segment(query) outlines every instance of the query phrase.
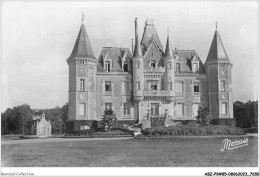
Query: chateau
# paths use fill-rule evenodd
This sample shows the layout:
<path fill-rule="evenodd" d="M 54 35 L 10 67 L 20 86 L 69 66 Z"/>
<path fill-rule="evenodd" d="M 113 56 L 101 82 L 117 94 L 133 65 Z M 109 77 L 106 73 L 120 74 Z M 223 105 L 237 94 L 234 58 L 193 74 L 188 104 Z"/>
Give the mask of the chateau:
<path fill-rule="evenodd" d="M 144 126 L 149 120 L 149 116 L 160 115 L 167 115 L 166 119 L 173 122 L 187 120 L 195 120 L 199 106 L 208 107 L 212 118 L 216 124 L 235 125 L 233 115 L 233 111 L 232 80 L 231 76 L 232 64 L 229 59 L 224 47 L 217 28 L 214 35 L 207 58 L 205 63 L 203 64 L 195 50 L 182 50 L 172 49 L 171 42 L 168 33 L 167 38 L 167 42 L 164 49 L 156 30 L 153 20 L 146 20 L 142 38 L 139 39 L 137 18 L 135 21 L 135 40 L 134 51 L 131 51 L 127 48 L 113 47 L 103 47 L 98 59 L 94 56 L 90 40 L 84 24 L 82 24 L 73 49 L 71 54 L 67 61 L 69 68 L 69 109 L 67 127 L 67 131 L 88 129 L 96 126 L 96 123 L 101 120 L 104 110 L 111 109 L 115 112 L 118 121 L 128 124 L 142 123 Z"/>

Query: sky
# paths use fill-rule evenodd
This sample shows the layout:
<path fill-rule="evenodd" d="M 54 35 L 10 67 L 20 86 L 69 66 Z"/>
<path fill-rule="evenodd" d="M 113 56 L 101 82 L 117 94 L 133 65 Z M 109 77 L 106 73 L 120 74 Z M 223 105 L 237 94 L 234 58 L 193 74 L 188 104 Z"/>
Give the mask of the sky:
<path fill-rule="evenodd" d="M 232 75 L 233 83 L 233 101 L 245 101 L 258 99 L 258 46 L 257 2 L 171 2 L 157 3 L 153 2 L 131 3 L 115 3 L 65 2 L 2 2 L 2 44 L 1 69 L 2 73 L 1 94 L 1 112 L 11 107 L 26 103 L 30 105 L 32 109 L 50 108 L 64 105 L 68 100 L 68 66 L 65 60 L 70 56 L 82 22 L 82 13 L 84 13 L 84 23 L 90 39 L 95 56 L 99 57 L 102 47 L 124 47 L 131 48 L 131 40 L 134 36 L 134 19 L 138 17 L 139 31 L 139 36 L 141 36 L 146 18 L 154 20 L 155 27 L 163 45 L 166 45 L 167 29 L 169 27 L 172 46 L 184 50 L 195 49 L 204 64 L 206 60 L 215 30 L 215 23 L 218 22 L 218 30 L 225 48 L 230 59 L 233 63 Z"/>

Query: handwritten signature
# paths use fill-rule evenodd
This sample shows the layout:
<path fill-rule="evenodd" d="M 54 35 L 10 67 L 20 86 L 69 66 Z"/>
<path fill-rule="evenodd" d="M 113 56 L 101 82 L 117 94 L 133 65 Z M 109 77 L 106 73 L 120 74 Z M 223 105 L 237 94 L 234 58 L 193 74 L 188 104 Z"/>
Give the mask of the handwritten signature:
<path fill-rule="evenodd" d="M 227 150 L 231 150 L 236 148 L 248 145 L 248 138 L 244 138 L 244 140 L 233 141 L 232 143 L 232 141 L 228 139 L 224 139 L 223 143 L 224 145 L 221 149 L 221 151 Z"/>

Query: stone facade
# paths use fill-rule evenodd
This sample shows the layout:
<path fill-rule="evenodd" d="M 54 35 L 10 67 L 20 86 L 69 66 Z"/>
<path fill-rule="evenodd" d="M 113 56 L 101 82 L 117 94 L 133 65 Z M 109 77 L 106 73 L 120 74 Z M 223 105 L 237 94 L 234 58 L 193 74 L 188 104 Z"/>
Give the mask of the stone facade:
<path fill-rule="evenodd" d="M 206 62 L 204 65 L 195 50 L 182 50 L 172 49 L 170 39 L 168 34 L 166 46 L 164 51 L 152 20 L 147 20 L 145 26 L 141 41 L 139 43 L 137 18 L 135 21 L 135 43 L 133 55 L 128 48 L 112 47 L 104 47 L 101 52 L 100 56 L 96 59 L 93 53 L 89 38 L 83 23 L 82 25 L 71 55 L 67 60 L 69 67 L 69 124 L 72 125 L 71 122 L 87 120 L 90 121 L 100 121 L 105 109 L 112 109 L 116 114 L 118 121 L 129 121 L 142 123 L 149 127 L 150 123 L 147 123 L 147 113 L 152 116 L 155 115 L 164 115 L 167 111 L 168 119 L 175 120 L 194 120 L 196 116 L 199 107 L 209 107 L 212 119 L 226 119 L 218 122 L 229 122 L 223 124 L 230 124 L 233 120 L 232 84 L 231 71 L 232 65 L 227 55 L 217 30 L 216 30 Z"/>

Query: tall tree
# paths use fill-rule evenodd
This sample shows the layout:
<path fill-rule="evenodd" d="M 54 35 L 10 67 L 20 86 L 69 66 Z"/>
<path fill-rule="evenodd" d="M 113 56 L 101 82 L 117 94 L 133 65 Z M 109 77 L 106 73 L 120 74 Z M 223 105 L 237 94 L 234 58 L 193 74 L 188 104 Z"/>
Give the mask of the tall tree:
<path fill-rule="evenodd" d="M 61 118 L 62 116 L 62 122 L 61 120 L 62 124 L 62 132 L 63 134 L 66 130 L 66 123 L 68 119 L 68 103 L 64 104 L 66 105 L 63 105 L 61 109 L 62 109 L 62 114 Z"/>
<path fill-rule="evenodd" d="M 199 107 L 198 114 L 196 117 L 196 122 L 197 124 L 205 126 L 206 125 L 210 125 L 211 120 L 209 119 L 211 118 L 210 115 L 208 108 Z"/>

